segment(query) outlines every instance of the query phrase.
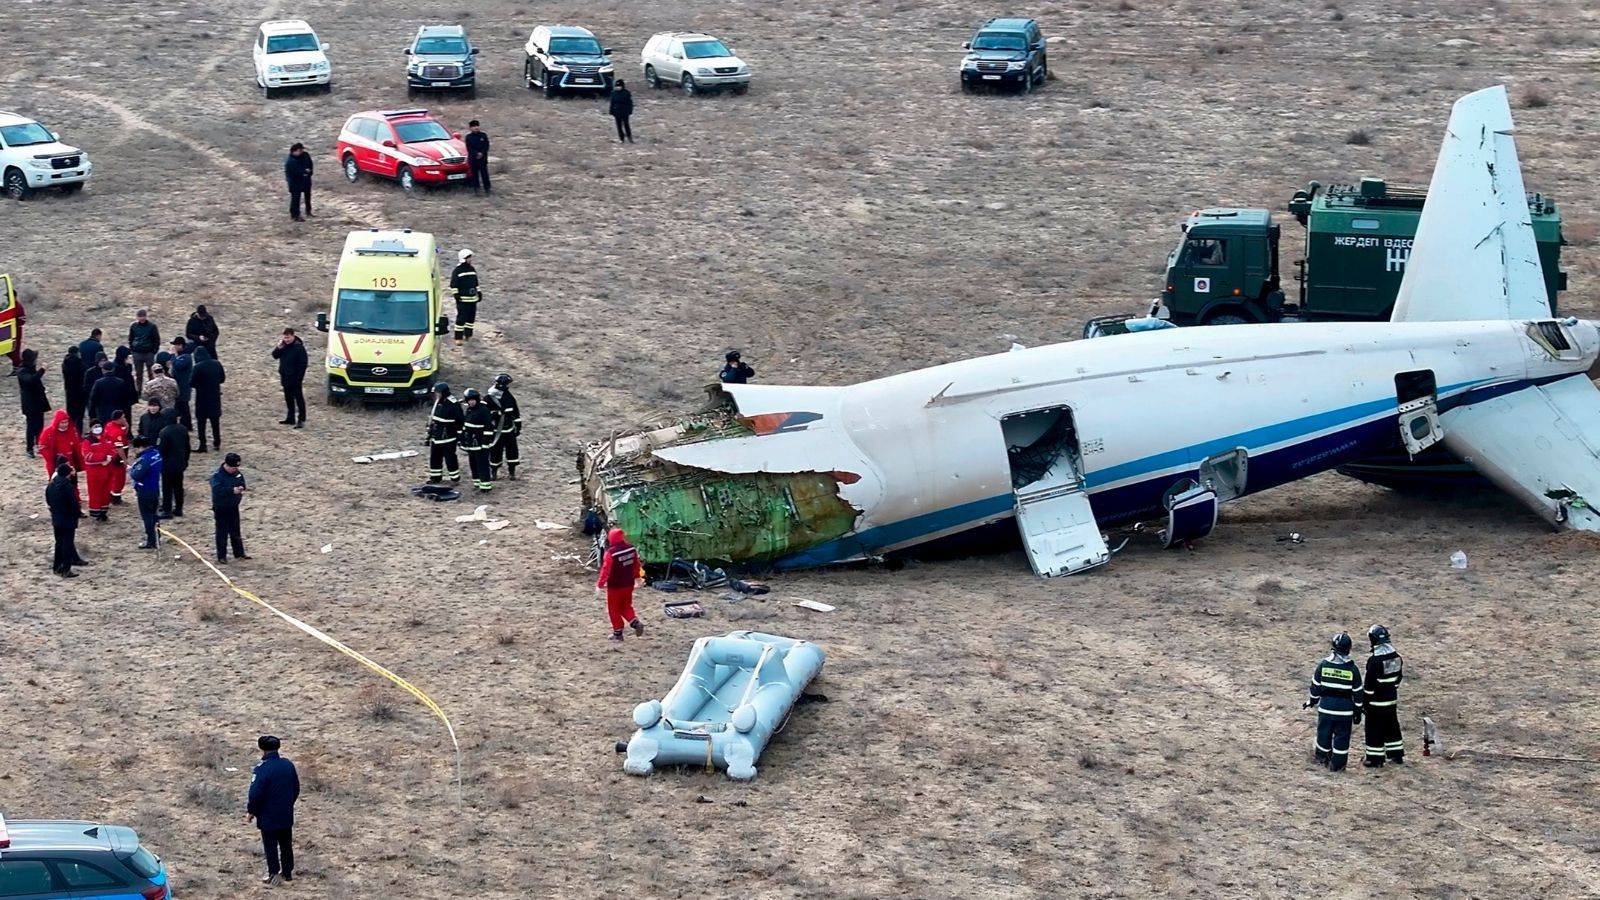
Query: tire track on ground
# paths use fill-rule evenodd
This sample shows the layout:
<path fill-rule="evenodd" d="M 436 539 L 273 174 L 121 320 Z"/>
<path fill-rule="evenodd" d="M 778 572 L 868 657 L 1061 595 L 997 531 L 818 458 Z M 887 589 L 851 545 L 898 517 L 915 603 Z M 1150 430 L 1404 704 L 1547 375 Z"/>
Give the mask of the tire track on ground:
<path fill-rule="evenodd" d="M 144 131 L 185 146 L 206 159 L 223 172 L 239 180 L 251 182 L 270 191 L 280 189 L 279 185 L 218 149 L 187 135 L 167 128 L 140 115 L 122 104 L 101 95 L 73 88 L 55 87 L 49 89 L 60 95 L 85 104 L 95 105 L 116 115 L 127 129 Z M 349 219 L 369 227 L 387 230 L 393 227 L 381 212 L 370 206 L 344 198 L 323 194 L 317 201 L 319 207 L 332 207 Z"/>

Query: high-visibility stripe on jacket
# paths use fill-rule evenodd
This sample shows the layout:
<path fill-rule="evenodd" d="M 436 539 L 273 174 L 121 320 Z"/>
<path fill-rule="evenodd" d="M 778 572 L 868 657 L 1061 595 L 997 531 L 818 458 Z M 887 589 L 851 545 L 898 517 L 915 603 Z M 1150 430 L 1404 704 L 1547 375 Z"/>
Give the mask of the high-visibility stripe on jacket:
<path fill-rule="evenodd" d="M 435 403 L 431 412 L 428 430 L 428 436 L 433 444 L 454 443 L 461 432 L 464 418 L 459 404 L 448 398 L 439 398 Z"/>
<path fill-rule="evenodd" d="M 1375 707 L 1394 706 L 1398 698 L 1398 687 L 1403 678 L 1403 661 L 1400 655 L 1391 648 L 1389 652 L 1369 657 L 1364 691 L 1366 705 Z"/>
<path fill-rule="evenodd" d="M 1309 696 L 1316 701 L 1319 713 L 1338 716 L 1350 716 L 1363 704 L 1362 677 L 1358 666 L 1347 659 L 1341 661 L 1331 655 L 1318 663 L 1312 674 L 1309 687 Z"/>

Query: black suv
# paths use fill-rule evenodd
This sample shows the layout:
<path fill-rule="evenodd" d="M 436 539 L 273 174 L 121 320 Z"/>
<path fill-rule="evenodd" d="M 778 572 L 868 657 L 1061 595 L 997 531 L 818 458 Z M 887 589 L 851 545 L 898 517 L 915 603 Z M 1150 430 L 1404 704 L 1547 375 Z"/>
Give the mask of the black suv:
<path fill-rule="evenodd" d="M 993 18 L 984 23 L 972 40 L 962 45 L 968 52 L 961 64 L 960 73 L 962 90 L 971 92 L 982 86 L 1010 86 L 1025 94 L 1045 82 L 1049 74 L 1044 38 L 1035 20 L 1018 18 Z"/>

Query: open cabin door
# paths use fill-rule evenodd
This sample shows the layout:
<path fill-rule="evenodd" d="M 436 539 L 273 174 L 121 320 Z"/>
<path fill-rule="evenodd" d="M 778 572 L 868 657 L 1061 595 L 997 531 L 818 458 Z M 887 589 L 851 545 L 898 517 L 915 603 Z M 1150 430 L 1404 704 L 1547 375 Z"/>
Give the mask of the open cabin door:
<path fill-rule="evenodd" d="M 1084 485 L 1079 444 L 1070 408 L 1054 407 L 1002 417 L 1001 425 L 1007 449 L 1015 499 L 1016 517 L 1031 567 L 1043 578 L 1067 575 L 1105 564 L 1111 555 L 1093 515 Z"/>
<path fill-rule="evenodd" d="M 1398 423 L 1403 444 L 1412 457 L 1443 439 L 1443 431 L 1438 414 L 1435 375 L 1430 369 L 1396 374 L 1395 378 L 1398 407 Z"/>

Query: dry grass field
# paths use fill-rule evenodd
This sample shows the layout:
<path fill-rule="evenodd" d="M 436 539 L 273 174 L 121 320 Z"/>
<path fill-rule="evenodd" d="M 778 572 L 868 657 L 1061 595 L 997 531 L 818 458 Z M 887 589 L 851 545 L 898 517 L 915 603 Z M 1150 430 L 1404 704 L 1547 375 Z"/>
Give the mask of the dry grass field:
<path fill-rule="evenodd" d="M 242 807 L 258 732 L 276 732 L 303 773 L 295 895 L 320 898 L 639 897 L 1600 897 L 1600 766 L 1421 753 L 1420 715 L 1439 722 L 1447 747 L 1600 760 L 1595 540 L 1550 533 L 1520 507 L 1493 496 L 1434 503 L 1327 475 L 1235 505 L 1192 555 L 1136 544 L 1101 572 L 1048 583 L 1032 577 L 1021 553 L 783 575 L 766 602 L 707 599 L 704 621 L 667 621 L 644 591 L 648 637 L 612 646 L 574 533 L 534 527 L 576 515 L 575 449 L 613 426 L 693 404 L 728 346 L 741 347 L 766 382 L 831 384 L 1074 335 L 1085 316 L 1134 308 L 1154 293 L 1180 217 L 1203 204 L 1282 206 L 1302 183 L 1372 175 L 1425 183 L 1452 100 L 1492 82 L 1511 85 L 1527 182 L 1565 205 L 1571 312 L 1600 314 L 1596 142 L 1600 134 L 1600 10 L 1583 0 L 1241 0 L 1237 3 L 1071 0 L 984 11 L 953 0 L 628 2 L 172 0 L 6 0 L 0 106 L 35 115 L 93 154 L 97 177 L 82 195 L 0 205 L 0 265 L 24 287 L 34 345 L 52 365 L 95 324 L 118 336 L 140 305 L 169 333 L 202 301 L 217 315 L 226 367 L 224 445 L 246 461 L 245 541 L 255 559 L 228 568 L 241 584 L 410 678 L 449 711 L 465 752 L 460 801 L 444 729 L 415 701 L 240 598 L 191 558 L 140 552 L 132 503 L 79 533 L 92 567 L 72 583 L 52 578 L 39 464 L 20 455 L 21 417 L 6 418 L 0 514 L 5 533 L 0 643 L 0 811 L 15 817 L 83 817 L 130 824 L 167 860 L 181 898 L 253 897 L 262 860 Z M 471 506 L 415 501 L 422 460 L 354 466 L 350 455 L 420 442 L 423 412 L 327 407 L 313 368 L 308 429 L 283 429 L 270 345 L 285 324 L 305 329 L 312 356 L 344 233 L 381 224 L 435 232 L 447 254 L 473 247 L 486 288 L 478 342 L 446 356 L 446 378 L 459 389 L 511 371 L 527 417 L 524 478 L 495 487 L 493 503 L 515 526 L 493 533 L 452 521 Z M 752 627 L 815 640 L 829 655 L 815 690 L 832 702 L 800 707 L 745 786 L 698 772 L 625 777 L 611 743 L 629 735 L 631 706 L 670 687 L 695 636 Z M 498 156 L 493 199 L 342 181 L 331 157 L 338 126 L 352 111 L 405 104 L 401 51 L 420 22 L 460 20 L 483 48 L 479 98 L 424 101 L 451 126 L 482 119 Z M 758 70 L 748 96 L 693 98 L 636 87 L 635 146 L 618 146 L 598 100 L 545 100 L 520 86 L 521 44 L 539 22 L 589 25 L 633 77 L 647 35 L 689 25 L 721 34 Z M 1313 714 L 1300 711 L 1304 680 L 1332 631 L 1389 624 L 1409 664 L 1401 708 L 1411 754 L 1406 767 L 1331 775 L 1310 765 Z M 1032 97 L 963 96 L 953 75 L 961 44 L 985 15 L 1017 12 L 1042 20 L 1056 77 Z M 306 16 L 332 45 L 333 93 L 260 98 L 248 51 L 257 22 Z M 290 223 L 279 166 L 296 139 L 317 156 L 317 219 Z M 190 514 L 173 529 L 205 547 L 207 456 L 190 469 Z M 800 597 L 838 605 L 829 616 L 792 607 Z"/>

